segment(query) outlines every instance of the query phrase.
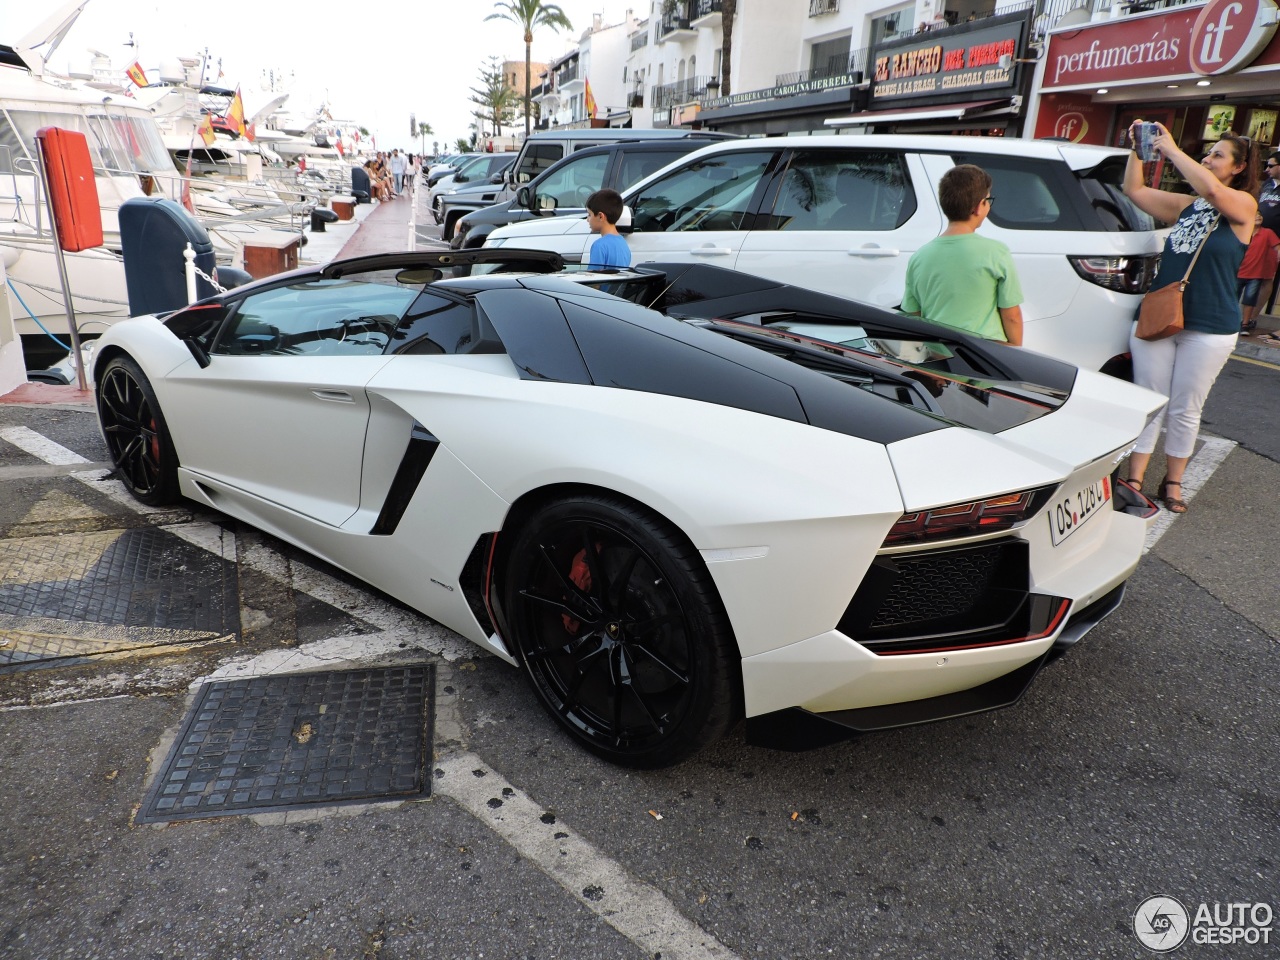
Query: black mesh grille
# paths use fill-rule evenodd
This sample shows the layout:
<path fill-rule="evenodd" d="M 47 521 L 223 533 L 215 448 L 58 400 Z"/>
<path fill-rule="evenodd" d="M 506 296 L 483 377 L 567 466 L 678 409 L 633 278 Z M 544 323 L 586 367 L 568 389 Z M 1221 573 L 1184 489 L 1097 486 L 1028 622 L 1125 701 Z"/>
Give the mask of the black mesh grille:
<path fill-rule="evenodd" d="M 987 548 L 905 558 L 897 561 L 898 575 L 868 626 L 873 629 L 958 616 L 968 613 L 983 599 L 1000 564 L 1002 553 L 1000 545 Z"/>
<path fill-rule="evenodd" d="M 878 652 L 902 652 L 1004 642 L 1026 635 L 1032 617 L 1027 543 L 1020 540 L 998 540 L 980 544 L 877 557 L 836 628 L 853 639 Z"/>

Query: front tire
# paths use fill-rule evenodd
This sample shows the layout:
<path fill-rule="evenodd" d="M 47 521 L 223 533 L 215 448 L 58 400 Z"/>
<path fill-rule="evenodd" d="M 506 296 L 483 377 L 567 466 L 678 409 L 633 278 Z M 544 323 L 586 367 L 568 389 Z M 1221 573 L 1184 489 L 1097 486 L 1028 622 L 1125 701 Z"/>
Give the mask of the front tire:
<path fill-rule="evenodd" d="M 736 649 L 724 610 L 701 557 L 678 530 L 630 503 L 614 497 L 585 495 L 555 501 L 538 510 L 520 530 L 508 554 L 505 582 L 506 608 L 515 651 L 538 698 L 568 734 L 596 755 L 625 766 L 654 769 L 681 761 L 726 734 L 735 719 L 739 678 Z"/>
<path fill-rule="evenodd" d="M 127 356 L 117 356 L 107 364 L 97 389 L 97 405 L 100 422 L 116 472 L 135 498 L 145 504 L 156 506 L 171 504 L 180 499 L 177 455 L 153 389 L 138 364 Z"/>
<path fill-rule="evenodd" d="M 432 206 L 432 213 L 435 223 L 439 226 L 442 222 L 442 198 L 438 196 L 434 200 Z"/>

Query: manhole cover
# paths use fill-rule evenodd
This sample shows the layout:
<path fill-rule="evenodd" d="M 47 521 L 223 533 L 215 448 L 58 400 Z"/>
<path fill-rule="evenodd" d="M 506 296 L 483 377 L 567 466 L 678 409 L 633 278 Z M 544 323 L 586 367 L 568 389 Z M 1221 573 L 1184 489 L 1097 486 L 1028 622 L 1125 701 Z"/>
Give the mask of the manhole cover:
<path fill-rule="evenodd" d="M 0 633 L 7 642 L 0 644 L 0 673 L 51 661 L 146 647 L 232 638 L 240 629 L 235 561 L 209 552 L 163 530 L 142 528 L 0 541 Z"/>
<path fill-rule="evenodd" d="M 387 797 L 403 799 L 429 796 L 431 790 L 425 762 L 431 748 L 434 699 L 434 666 L 411 666 L 291 675 L 214 682 L 204 686 L 158 776 L 136 816 L 137 823 L 159 822 L 352 803 Z"/>

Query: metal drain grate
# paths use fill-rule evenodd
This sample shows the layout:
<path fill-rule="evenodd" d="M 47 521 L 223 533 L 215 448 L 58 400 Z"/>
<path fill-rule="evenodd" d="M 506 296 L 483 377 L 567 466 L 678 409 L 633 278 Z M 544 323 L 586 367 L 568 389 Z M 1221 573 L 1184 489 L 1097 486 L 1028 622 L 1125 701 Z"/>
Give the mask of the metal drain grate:
<path fill-rule="evenodd" d="M 42 662 L 136 648 L 232 637 L 240 630 L 236 563 L 187 542 L 168 532 L 152 528 L 7 540 L 0 542 L 0 630 L 10 642 L 0 647 L 0 672 Z"/>
<path fill-rule="evenodd" d="M 425 762 L 431 749 L 434 706 L 434 666 L 420 665 L 220 681 L 205 685 L 164 765 L 135 818 L 139 824 L 352 803 L 385 797 L 405 799 L 429 796 L 430 784 Z"/>

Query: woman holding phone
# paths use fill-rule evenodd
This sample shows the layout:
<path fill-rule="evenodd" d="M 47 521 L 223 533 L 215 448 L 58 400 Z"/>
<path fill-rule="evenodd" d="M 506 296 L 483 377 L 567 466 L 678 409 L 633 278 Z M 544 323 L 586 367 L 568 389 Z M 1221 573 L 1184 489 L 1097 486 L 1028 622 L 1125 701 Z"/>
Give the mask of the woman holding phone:
<path fill-rule="evenodd" d="M 1227 133 L 1199 162 L 1182 150 L 1163 124 L 1151 124 L 1143 131 L 1136 120 L 1129 131 L 1132 143 L 1148 139 L 1194 190 L 1193 196 L 1145 186 L 1141 160 L 1131 152 L 1125 174 L 1124 193 L 1136 206 L 1157 220 L 1175 224 L 1165 241 L 1159 269 L 1151 290 L 1181 281 L 1203 241 L 1203 247 L 1184 295 L 1184 330 L 1164 340 L 1146 341 L 1130 335 L 1135 383 L 1169 396 L 1168 406 L 1140 434 L 1129 460 L 1129 485 L 1139 490 L 1164 421 L 1169 421 L 1165 444 L 1166 474 L 1156 495 L 1173 514 L 1187 511 L 1180 484 L 1197 439 L 1203 406 L 1215 380 L 1236 345 L 1240 325 L 1236 277 L 1253 230 L 1257 206 L 1258 166 L 1250 140 Z"/>

